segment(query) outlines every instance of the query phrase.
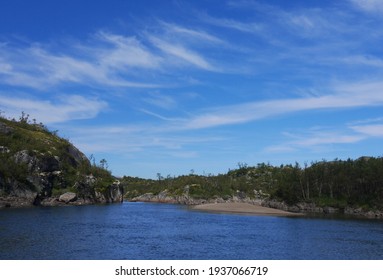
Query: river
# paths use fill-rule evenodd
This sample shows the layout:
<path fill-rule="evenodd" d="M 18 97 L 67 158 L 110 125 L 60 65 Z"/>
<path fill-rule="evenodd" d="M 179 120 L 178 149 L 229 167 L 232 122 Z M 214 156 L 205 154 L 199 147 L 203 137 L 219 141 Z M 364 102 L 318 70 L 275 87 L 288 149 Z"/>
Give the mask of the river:
<path fill-rule="evenodd" d="M 57 207 L 41 207 L 18 209 L 1 209 L 0 214 L 0 259 L 21 259 L 43 260 L 56 259 L 71 260 L 84 259 L 88 260 L 139 259 L 146 260 L 157 259 L 180 260 L 205 259 L 211 260 L 222 259 L 264 259 L 289 260 L 306 259 L 310 260 L 357 259 L 383 259 L 383 220 L 349 219 L 338 217 L 283 217 L 218 214 L 194 211 L 185 206 L 168 204 L 142 203 L 132 203 L 126 202 L 121 204 Z"/>

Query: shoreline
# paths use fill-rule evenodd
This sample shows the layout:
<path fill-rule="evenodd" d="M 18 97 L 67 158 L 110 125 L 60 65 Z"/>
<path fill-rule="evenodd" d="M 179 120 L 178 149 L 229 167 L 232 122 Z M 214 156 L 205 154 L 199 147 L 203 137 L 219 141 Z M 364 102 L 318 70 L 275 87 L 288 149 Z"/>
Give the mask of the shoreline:
<path fill-rule="evenodd" d="M 217 213 L 240 214 L 250 215 L 265 216 L 281 216 L 285 217 L 290 216 L 304 216 L 304 213 L 298 213 L 290 212 L 273 208 L 265 207 L 258 205 L 246 203 L 236 202 L 229 202 L 227 203 L 211 203 L 195 205 L 190 207 L 191 210 L 201 211 L 208 212 Z"/>

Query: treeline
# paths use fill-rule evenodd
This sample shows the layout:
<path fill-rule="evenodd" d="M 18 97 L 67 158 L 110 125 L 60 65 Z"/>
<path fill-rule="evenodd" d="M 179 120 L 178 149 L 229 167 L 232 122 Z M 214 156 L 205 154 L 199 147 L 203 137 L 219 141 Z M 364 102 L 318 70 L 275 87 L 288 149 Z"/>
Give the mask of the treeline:
<path fill-rule="evenodd" d="M 314 163 L 309 166 L 301 168 L 298 164 L 280 170 L 278 181 L 274 194 L 275 197 L 283 200 L 291 204 L 302 201 L 315 202 L 321 205 L 327 205 L 336 206 L 341 208 L 348 205 L 365 207 L 366 208 L 383 208 L 383 158 L 363 157 L 356 160 L 341 160 L 337 159 L 329 162 L 323 161 Z"/>
<path fill-rule="evenodd" d="M 213 175 L 200 175 L 192 174 L 175 177 L 170 176 L 164 177 L 158 175 L 158 180 L 146 180 L 138 178 L 126 177 L 122 179 L 128 198 L 140 195 L 149 192 L 156 194 L 166 189 L 170 193 L 176 195 L 184 194 L 187 187 L 190 196 L 197 198 L 210 198 L 217 197 L 228 198 L 234 195 L 253 198 L 269 198 L 285 202 L 291 205 L 300 202 L 311 202 L 321 206 L 332 206 L 340 208 L 348 206 L 355 206 L 370 209 L 383 209 L 383 158 L 363 157 L 355 159 L 313 162 L 309 165 L 300 166 L 298 163 L 278 166 L 262 163 L 255 166 L 248 166 L 244 164 L 238 164 L 238 169 L 230 170 L 225 174 Z"/>

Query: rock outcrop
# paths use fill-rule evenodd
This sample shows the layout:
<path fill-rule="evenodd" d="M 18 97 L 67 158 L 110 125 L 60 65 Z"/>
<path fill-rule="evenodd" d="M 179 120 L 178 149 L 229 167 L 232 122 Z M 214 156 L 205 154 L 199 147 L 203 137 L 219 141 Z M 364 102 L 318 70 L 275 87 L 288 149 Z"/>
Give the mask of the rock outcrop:
<path fill-rule="evenodd" d="M 21 207 L 37 205 L 47 206 L 66 205 L 76 205 L 119 202 L 123 202 L 123 190 L 118 181 L 113 182 L 113 178 L 109 171 L 91 164 L 84 154 L 68 141 L 59 137 L 55 133 L 51 133 L 41 126 L 7 120 L 0 117 L 0 208 L 7 207 Z"/>
<path fill-rule="evenodd" d="M 263 206 L 282 210 L 291 212 L 304 213 L 312 213 L 329 215 L 334 214 L 342 214 L 370 218 L 376 218 L 383 219 L 383 211 L 375 210 L 374 211 L 370 210 L 364 210 L 360 207 L 356 208 L 349 206 L 342 208 L 326 206 L 324 207 L 317 206 L 315 203 L 308 203 L 302 202 L 292 205 L 288 205 L 284 202 L 281 202 L 273 200 L 263 200 L 261 204 Z"/>
<path fill-rule="evenodd" d="M 169 203 L 189 205 L 195 205 L 211 203 L 216 203 L 237 202 L 241 202 L 260 205 L 261 201 L 260 199 L 253 199 L 248 197 L 240 196 L 231 196 L 223 198 L 221 197 L 215 197 L 207 199 L 199 198 L 194 198 L 188 194 L 187 190 L 181 195 L 174 195 L 170 194 L 166 189 L 158 194 L 148 193 L 138 196 L 134 198 L 130 199 L 130 201 L 135 202 L 148 202 L 165 203 Z M 187 189 L 187 186 L 184 188 Z"/>

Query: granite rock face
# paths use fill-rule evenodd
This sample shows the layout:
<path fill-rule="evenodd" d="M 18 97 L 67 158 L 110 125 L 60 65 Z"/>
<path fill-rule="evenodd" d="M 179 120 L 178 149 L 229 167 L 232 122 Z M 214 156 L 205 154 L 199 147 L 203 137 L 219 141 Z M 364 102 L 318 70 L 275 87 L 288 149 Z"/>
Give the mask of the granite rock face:
<path fill-rule="evenodd" d="M 23 207 L 37 205 L 47 206 L 66 205 L 76 205 L 119 202 L 123 202 L 123 190 L 118 181 L 113 182 L 113 178 L 107 170 L 92 165 L 84 154 L 68 141 L 59 137 L 54 133 L 49 132 L 45 127 L 8 120 L 0 117 L 0 208 L 7 207 Z M 93 176 L 92 172 L 98 173 Z"/>

